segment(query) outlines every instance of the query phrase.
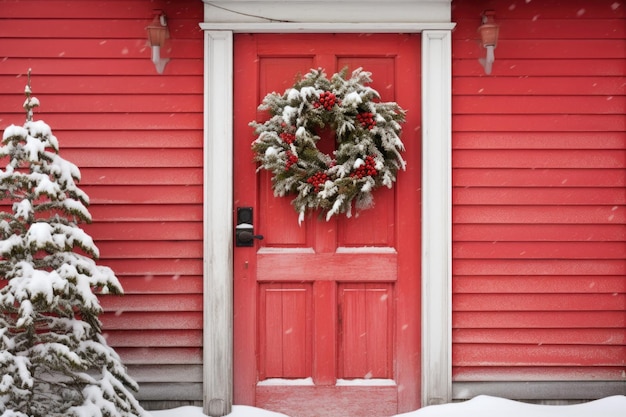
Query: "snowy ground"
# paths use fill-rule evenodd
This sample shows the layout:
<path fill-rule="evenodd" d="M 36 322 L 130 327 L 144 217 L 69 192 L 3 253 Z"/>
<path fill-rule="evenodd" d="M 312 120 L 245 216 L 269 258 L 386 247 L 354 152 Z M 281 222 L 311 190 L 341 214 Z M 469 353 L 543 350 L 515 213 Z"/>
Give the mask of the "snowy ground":
<path fill-rule="evenodd" d="M 540 405 L 529 404 L 495 397 L 479 396 L 466 402 L 426 407 L 413 412 L 401 414 L 394 417 L 626 417 L 626 396 L 614 396 L 586 403 L 566 406 Z M 150 412 L 153 417 L 205 417 L 200 407 L 181 407 L 176 409 Z M 285 415 L 247 406 L 233 406 L 233 412 L 227 417 L 285 417 Z"/>

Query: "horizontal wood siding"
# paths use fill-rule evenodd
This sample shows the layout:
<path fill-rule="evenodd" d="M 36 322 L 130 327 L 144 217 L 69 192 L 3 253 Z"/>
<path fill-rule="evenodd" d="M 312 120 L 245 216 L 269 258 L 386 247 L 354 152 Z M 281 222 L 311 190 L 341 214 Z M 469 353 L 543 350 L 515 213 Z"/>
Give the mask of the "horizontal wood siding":
<path fill-rule="evenodd" d="M 453 257 L 453 381 L 457 398 L 481 393 L 480 388 L 464 389 L 474 384 L 510 382 L 508 394 L 505 386 L 487 392 L 514 398 L 515 381 L 560 381 L 566 382 L 607 381 L 605 394 L 615 393 L 616 383 L 626 384 L 626 6 L 613 0 L 539 1 L 477 1 L 461 0 L 453 2 L 453 20 L 458 24 L 453 33 Z M 477 59 L 484 55 L 476 33 L 482 10 L 493 9 L 500 33 L 492 75 L 485 75 Z M 541 399 L 552 391 L 537 389 L 529 399 Z M 586 394 L 593 397 L 604 394 L 599 384 Z M 584 393 L 569 392 L 570 398 L 584 398 Z"/>
<path fill-rule="evenodd" d="M 202 302 L 203 40 L 198 24 L 202 19 L 202 2 L 197 0 L 157 1 L 142 0 L 72 1 L 31 0 L 27 1 L 0 1 L 0 125 L 23 124 L 25 116 L 21 109 L 27 69 L 32 68 L 32 92 L 42 101 L 34 117 L 48 123 L 59 140 L 62 155 L 79 166 L 82 174 L 81 188 L 90 196 L 93 223 L 84 228 L 94 239 L 101 252 L 99 263 L 113 268 L 125 289 L 125 297 L 102 297 L 104 333 L 109 342 L 121 355 L 131 374 L 140 384 L 139 398 L 151 407 L 202 401 Z M 160 76 L 151 61 L 145 28 L 150 22 L 154 8 L 162 8 L 168 16 L 170 37 L 161 55 L 172 59 Z"/>

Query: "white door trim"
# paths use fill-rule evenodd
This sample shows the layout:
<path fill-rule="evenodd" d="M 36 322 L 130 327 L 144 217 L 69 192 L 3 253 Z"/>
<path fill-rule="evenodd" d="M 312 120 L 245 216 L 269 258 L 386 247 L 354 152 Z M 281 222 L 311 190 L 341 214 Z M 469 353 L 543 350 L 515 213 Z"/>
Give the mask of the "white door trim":
<path fill-rule="evenodd" d="M 450 402 L 451 396 L 451 45 L 450 0 L 407 1 L 397 0 L 378 1 L 362 0 L 370 6 L 368 17 L 377 21 L 358 21 L 359 17 L 348 7 L 344 16 L 339 12 L 333 14 L 332 21 L 318 21 L 294 22 L 307 17 L 312 20 L 323 11 L 327 16 L 330 5 L 356 3 L 342 0 L 326 1 L 293 0 L 294 9 L 285 10 L 286 1 L 236 0 L 210 2 L 205 0 L 205 21 L 199 25 L 205 30 L 204 135 L 205 146 L 204 159 L 204 356 L 204 413 L 211 416 L 221 416 L 230 413 L 232 404 L 232 385 L 233 271 L 232 263 L 233 229 L 232 173 L 234 158 L 232 147 L 233 133 L 233 33 L 286 32 L 312 33 L 331 32 L 400 32 L 422 33 L 422 205 L 422 369 L 422 405 Z M 266 15 L 277 13 L 276 19 L 251 17 L 260 10 Z M 297 7 L 309 7 L 306 14 L 293 14 Z M 418 22 L 403 21 L 413 15 Z"/>
<path fill-rule="evenodd" d="M 204 312 L 203 339 L 203 395 L 204 413 L 211 416 L 229 415 L 232 406 L 233 292 L 233 134 L 232 112 L 233 102 L 233 36 L 231 31 L 204 31 L 205 52 L 204 113 L 204 176 L 204 203 L 203 230 L 204 242 L 203 283 Z"/>
<path fill-rule="evenodd" d="M 422 292 L 421 296 L 422 316 L 422 402 L 424 406 L 450 402 L 452 393 L 451 368 L 451 301 L 452 297 L 451 280 L 451 70 L 451 31 L 422 31 L 422 226 Z"/>

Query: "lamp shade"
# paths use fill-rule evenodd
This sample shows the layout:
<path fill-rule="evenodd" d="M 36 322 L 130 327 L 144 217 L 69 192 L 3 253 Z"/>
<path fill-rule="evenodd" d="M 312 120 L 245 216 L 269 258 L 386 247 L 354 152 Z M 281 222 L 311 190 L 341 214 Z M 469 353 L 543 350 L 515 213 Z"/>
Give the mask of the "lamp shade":
<path fill-rule="evenodd" d="M 485 24 L 480 26 L 479 30 L 483 47 L 492 46 L 496 46 L 498 38 L 499 28 L 496 24 Z"/>
<path fill-rule="evenodd" d="M 491 46 L 495 47 L 497 44 L 499 32 L 499 26 L 494 21 L 495 12 L 489 11 L 483 14 L 483 23 L 478 29 L 483 47 Z"/>
<path fill-rule="evenodd" d="M 168 36 L 167 23 L 166 25 L 165 15 L 161 13 L 157 13 L 154 18 L 150 25 L 146 27 L 148 34 L 148 41 L 151 46 L 156 46 L 163 47 L 165 40 Z"/>

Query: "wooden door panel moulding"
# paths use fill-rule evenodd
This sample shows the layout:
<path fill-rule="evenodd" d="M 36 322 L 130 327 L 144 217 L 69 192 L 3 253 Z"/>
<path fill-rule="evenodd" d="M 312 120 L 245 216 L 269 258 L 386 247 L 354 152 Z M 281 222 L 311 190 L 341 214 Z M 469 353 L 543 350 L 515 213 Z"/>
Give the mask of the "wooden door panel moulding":
<path fill-rule="evenodd" d="M 354 253 L 338 254 L 334 253 L 322 254 L 292 253 L 285 252 L 270 254 L 258 254 L 257 267 L 258 275 L 264 277 L 263 280 L 278 281 L 301 281 L 326 280 L 351 281 L 357 280 L 374 281 L 396 281 L 398 276 L 396 265 L 398 256 L 393 253 L 384 254 L 380 253 L 373 255 L 369 253 Z M 338 269 L 346 269 L 348 273 L 339 277 L 335 276 Z M 377 263 L 371 263 L 371 256 L 376 256 Z M 293 265 L 298 265 L 297 269 L 293 269 Z"/>
<path fill-rule="evenodd" d="M 233 276 L 232 253 L 233 230 L 232 169 L 234 158 L 232 149 L 233 33 L 273 32 L 278 33 L 355 33 L 409 32 L 422 34 L 422 153 L 423 167 L 422 264 L 422 405 L 451 401 L 450 281 L 451 277 L 450 225 L 451 221 L 450 191 L 451 45 L 450 0 L 404 2 L 392 0 L 386 2 L 366 0 L 368 19 L 360 18 L 348 4 L 353 2 L 331 2 L 339 9 L 331 17 L 328 13 L 328 2 L 306 2 L 307 8 L 315 3 L 324 11 L 322 21 L 315 20 L 301 23 L 303 19 L 317 19 L 315 12 L 305 16 L 277 1 L 227 1 L 205 2 L 205 22 L 199 24 L 205 32 L 205 95 L 204 218 L 205 264 L 204 271 L 204 412 L 212 417 L 230 414 L 232 405 L 233 358 L 232 353 Z M 280 21 L 245 15 L 256 10 L 286 13 Z M 297 0 L 290 3 L 301 5 L 305 2 Z M 414 16 L 419 22 L 405 21 Z M 228 9 L 220 12 L 216 6 Z"/>

